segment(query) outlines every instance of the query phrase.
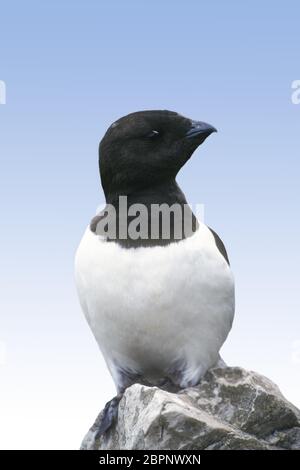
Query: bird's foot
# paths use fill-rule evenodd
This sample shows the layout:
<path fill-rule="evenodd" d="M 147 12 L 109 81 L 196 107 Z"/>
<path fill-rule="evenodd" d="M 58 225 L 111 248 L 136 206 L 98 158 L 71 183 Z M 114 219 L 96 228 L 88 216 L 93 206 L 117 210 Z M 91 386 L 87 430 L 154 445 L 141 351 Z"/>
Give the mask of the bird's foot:
<path fill-rule="evenodd" d="M 106 404 L 100 416 L 100 420 L 97 424 L 97 429 L 96 433 L 95 438 L 98 439 L 103 435 L 106 433 L 116 420 L 118 415 L 118 409 L 119 403 L 124 393 L 120 393 L 108 402 Z"/>
<path fill-rule="evenodd" d="M 173 382 L 170 378 L 166 377 L 166 378 L 161 379 L 157 384 L 158 387 L 165 391 L 173 393 L 178 393 L 179 389 L 180 391 L 180 386 Z"/>

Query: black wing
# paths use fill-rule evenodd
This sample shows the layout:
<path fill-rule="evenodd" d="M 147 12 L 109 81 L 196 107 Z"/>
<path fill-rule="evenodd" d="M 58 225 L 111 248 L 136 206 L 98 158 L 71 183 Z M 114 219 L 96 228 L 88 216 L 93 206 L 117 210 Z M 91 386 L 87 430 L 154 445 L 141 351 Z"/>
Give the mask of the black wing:
<path fill-rule="evenodd" d="M 222 241 L 216 232 L 215 232 L 209 227 L 208 227 L 209 229 L 212 233 L 215 239 L 215 242 L 218 249 L 223 256 L 227 262 L 230 267 L 230 264 L 227 252 L 223 242 Z"/>

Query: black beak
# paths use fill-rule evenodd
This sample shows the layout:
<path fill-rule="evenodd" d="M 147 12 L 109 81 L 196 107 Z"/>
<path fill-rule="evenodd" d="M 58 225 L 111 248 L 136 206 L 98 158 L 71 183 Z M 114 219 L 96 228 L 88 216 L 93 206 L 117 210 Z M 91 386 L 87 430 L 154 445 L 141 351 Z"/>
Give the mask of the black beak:
<path fill-rule="evenodd" d="M 190 139 L 200 135 L 204 138 L 208 137 L 208 136 L 214 132 L 217 132 L 217 129 L 211 125 L 207 123 L 198 121 L 193 121 L 192 120 L 190 129 L 187 132 L 185 136 L 186 138 Z"/>

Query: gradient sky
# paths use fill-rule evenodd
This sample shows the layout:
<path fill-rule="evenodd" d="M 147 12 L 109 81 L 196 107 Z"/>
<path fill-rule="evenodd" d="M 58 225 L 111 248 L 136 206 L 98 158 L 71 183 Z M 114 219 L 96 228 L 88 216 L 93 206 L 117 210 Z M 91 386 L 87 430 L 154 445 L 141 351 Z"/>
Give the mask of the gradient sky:
<path fill-rule="evenodd" d="M 106 401 L 114 395 L 114 386 L 92 335 L 80 310 L 73 279 L 74 253 L 85 228 L 103 198 L 98 176 L 97 151 L 99 140 L 110 123 L 126 113 L 143 109 L 171 109 L 192 118 L 212 122 L 220 132 L 208 139 L 182 171 L 178 180 L 190 203 L 205 203 L 205 221 L 217 231 L 226 244 L 236 280 L 237 306 L 233 329 L 223 349 L 223 357 L 227 363 L 255 370 L 275 381 L 287 397 L 300 407 L 300 282 L 299 153 L 300 105 L 292 105 L 292 81 L 300 79 L 299 56 L 300 33 L 299 24 L 300 5 L 298 1 L 275 2 L 201 1 L 154 0 L 147 2 L 130 0 L 25 2 L 11 0 L 0 5 L 0 79 L 7 84 L 7 104 L 0 106 L 1 209 L 0 386 L 0 448 L 45 449 L 78 448 L 85 433 Z"/>

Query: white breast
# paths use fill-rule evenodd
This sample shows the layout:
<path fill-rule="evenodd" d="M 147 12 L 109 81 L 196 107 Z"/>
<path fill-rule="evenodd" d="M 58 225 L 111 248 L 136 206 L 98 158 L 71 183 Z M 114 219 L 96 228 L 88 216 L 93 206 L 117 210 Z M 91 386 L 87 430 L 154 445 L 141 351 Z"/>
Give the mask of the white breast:
<path fill-rule="evenodd" d="M 84 312 L 115 381 L 118 367 L 135 371 L 146 376 L 154 371 L 162 376 L 175 364 L 180 363 L 185 364 L 185 372 L 181 382 L 181 386 L 198 380 L 205 371 L 217 361 L 219 350 L 230 331 L 234 313 L 234 283 L 231 271 L 226 261 L 216 247 L 213 235 L 203 223 L 198 230 L 191 238 L 162 247 L 154 247 L 125 249 L 115 243 L 107 242 L 87 229 L 76 254 L 75 269 L 76 282 L 81 304 Z"/>

